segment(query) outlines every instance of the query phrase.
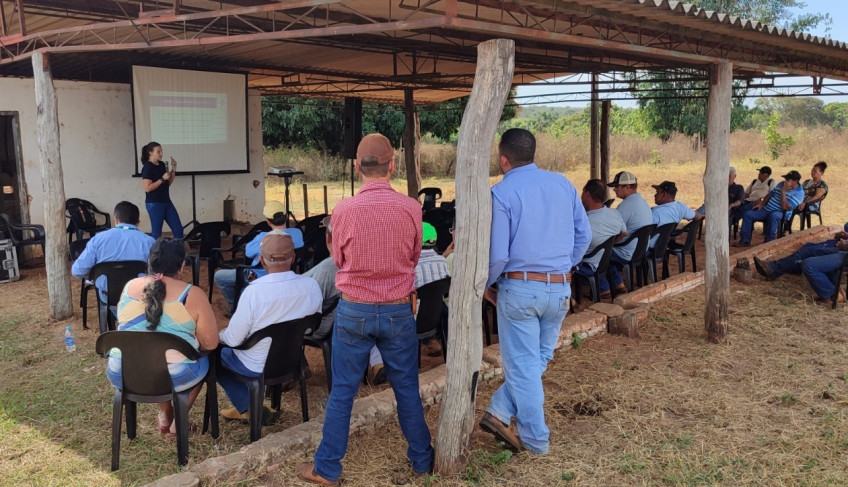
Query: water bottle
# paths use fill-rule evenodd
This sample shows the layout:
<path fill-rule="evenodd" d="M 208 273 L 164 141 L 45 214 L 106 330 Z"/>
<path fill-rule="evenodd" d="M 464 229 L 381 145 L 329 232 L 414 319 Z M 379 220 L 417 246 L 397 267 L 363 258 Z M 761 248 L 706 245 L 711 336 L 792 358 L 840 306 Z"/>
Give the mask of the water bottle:
<path fill-rule="evenodd" d="M 76 348 L 75 342 L 75 338 L 73 334 L 70 326 L 66 326 L 65 335 L 65 343 L 67 352 L 75 352 Z"/>

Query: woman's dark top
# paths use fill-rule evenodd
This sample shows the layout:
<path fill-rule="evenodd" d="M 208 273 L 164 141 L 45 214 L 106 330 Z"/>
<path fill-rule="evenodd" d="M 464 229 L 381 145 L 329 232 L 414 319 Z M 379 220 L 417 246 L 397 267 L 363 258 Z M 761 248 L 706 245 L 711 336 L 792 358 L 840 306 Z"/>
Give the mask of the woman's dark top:
<path fill-rule="evenodd" d="M 146 193 L 145 203 L 168 203 L 171 201 L 169 195 L 169 186 L 168 181 L 164 181 L 158 188 Z M 142 173 L 143 179 L 147 179 L 156 182 L 166 173 L 165 164 L 161 162 L 157 165 L 155 165 L 149 162 L 145 162 L 143 166 Z"/>

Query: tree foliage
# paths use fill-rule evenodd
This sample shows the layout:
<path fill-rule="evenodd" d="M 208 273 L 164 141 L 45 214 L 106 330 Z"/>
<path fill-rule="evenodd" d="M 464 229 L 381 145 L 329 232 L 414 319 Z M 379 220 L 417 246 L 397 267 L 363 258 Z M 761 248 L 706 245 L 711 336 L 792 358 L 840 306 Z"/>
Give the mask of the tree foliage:
<path fill-rule="evenodd" d="M 771 114 L 768 126 L 761 131 L 765 137 L 766 147 L 772 159 L 775 160 L 787 149 L 791 147 L 795 144 L 794 138 L 790 136 L 782 136 L 777 130 L 781 117 L 779 113 L 776 112 Z"/>

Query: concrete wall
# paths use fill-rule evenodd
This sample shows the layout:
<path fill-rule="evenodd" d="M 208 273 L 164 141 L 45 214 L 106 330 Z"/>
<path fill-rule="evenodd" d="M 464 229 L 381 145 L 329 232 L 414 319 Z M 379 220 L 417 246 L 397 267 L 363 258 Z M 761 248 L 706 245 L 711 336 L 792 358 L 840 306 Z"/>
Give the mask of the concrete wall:
<path fill-rule="evenodd" d="M 142 217 L 141 227 L 145 232 L 151 230 L 144 206 L 144 196 L 141 179 L 132 177 L 139 154 L 135 151 L 130 85 L 98 83 L 56 81 L 60 127 L 61 154 L 66 198 L 77 197 L 90 200 L 101 210 L 111 213 L 117 201 L 127 200 L 140 206 Z M 250 174 L 195 176 L 197 217 L 200 222 L 223 220 L 223 200 L 229 196 L 235 199 L 235 218 L 240 221 L 259 222 L 262 218 L 261 213 L 265 198 L 260 96 L 258 92 L 250 92 L 248 98 Z M 0 78 L 0 111 L 19 112 L 24 178 L 29 201 L 29 220 L 33 223 L 43 223 L 43 192 L 37 140 L 35 92 L 33 79 Z M 170 190 L 171 196 L 184 224 L 192 219 L 191 178 L 178 175 Z M 169 147 L 163 147 L 167 159 Z M 254 181 L 260 182 L 255 188 Z"/>

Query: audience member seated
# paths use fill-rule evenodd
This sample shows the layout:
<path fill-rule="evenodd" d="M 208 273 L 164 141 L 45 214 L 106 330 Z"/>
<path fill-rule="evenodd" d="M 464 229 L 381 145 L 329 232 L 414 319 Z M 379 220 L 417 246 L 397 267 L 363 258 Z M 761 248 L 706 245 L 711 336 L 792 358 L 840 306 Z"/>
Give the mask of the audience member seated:
<path fill-rule="evenodd" d="M 704 218 L 700 212 L 693 210 L 682 203 L 675 200 L 678 191 L 674 182 L 670 181 L 664 181 L 658 185 L 651 185 L 656 191 L 654 198 L 656 206 L 651 208 L 652 216 L 652 220 L 658 227 L 670 223 L 678 223 L 684 219 L 689 220 Z M 649 249 L 654 248 L 658 235 L 654 235 L 649 244 Z"/>
<path fill-rule="evenodd" d="M 766 195 L 771 191 L 777 183 L 771 176 L 773 170 L 768 166 L 764 166 L 759 169 L 758 176 L 749 184 L 745 190 L 745 198 L 742 204 L 734 209 L 730 216 L 732 225 L 742 219 L 744 213 L 752 208 L 753 204 Z"/>
<path fill-rule="evenodd" d="M 843 263 L 845 254 L 848 249 L 848 223 L 846 223 L 842 232 L 838 232 L 833 239 L 818 243 L 807 243 L 797 251 L 785 257 L 772 261 L 764 261 L 755 256 L 754 260 L 757 271 L 764 277 L 770 281 L 775 280 L 785 274 L 804 274 L 811 286 L 818 296 L 816 300 L 817 304 L 831 305 L 835 289 L 834 277 Z M 837 301 L 844 302 L 845 296 L 841 289 Z"/>
<path fill-rule="evenodd" d="M 221 367 L 217 371 L 217 380 L 235 407 L 221 411 L 221 416 L 228 419 L 249 420 L 250 397 L 247 385 L 239 380 L 233 372 L 249 377 L 258 377 L 262 375 L 270 346 L 270 338 L 264 339 L 248 350 L 235 350 L 229 347 L 239 346 L 254 333 L 270 325 L 300 318 L 320 312 L 322 303 L 321 291 L 316 281 L 310 277 L 300 276 L 290 270 L 295 258 L 294 245 L 291 235 L 278 229 L 268 233 L 261 241 L 259 259 L 266 273 L 250 283 L 242 293 L 237 307 L 228 325 L 220 334 L 220 341 L 224 346 L 221 351 Z"/>
<path fill-rule="evenodd" d="M 819 212 L 821 201 L 825 198 L 829 190 L 828 185 L 821 179 L 827 167 L 827 163 L 822 160 L 813 166 L 811 172 L 811 179 L 804 180 L 802 187 L 805 196 L 802 202 L 798 205 L 797 210 L 799 213 L 803 211 L 814 212 Z"/>
<path fill-rule="evenodd" d="M 272 200 L 267 202 L 263 210 L 263 214 L 272 230 L 281 230 L 291 235 L 296 249 L 303 247 L 303 238 L 302 233 L 299 229 L 291 228 L 286 228 L 288 222 L 285 207 L 280 201 Z M 235 298 L 236 269 L 222 269 L 215 272 L 214 279 L 229 307 L 232 311 Z M 270 232 L 259 232 L 245 247 L 245 257 L 253 259 L 252 263 L 254 267 L 259 266 L 259 252 L 262 239 Z M 261 268 L 251 270 L 257 278 L 265 275 L 265 270 Z"/>
<path fill-rule="evenodd" d="M 450 276 L 447 260 L 435 251 L 437 240 L 437 233 L 435 227 L 425 221 L 422 226 L 422 250 L 418 261 L 415 267 L 415 276 L 414 285 L 416 289 L 430 283 Z M 375 345 L 370 351 L 369 364 L 367 375 L 368 382 L 373 385 L 384 383 L 386 379 L 382 358 L 378 349 Z M 439 356 L 442 352 L 441 345 L 437 339 L 432 339 L 425 343 L 424 353 L 430 356 Z"/>
<path fill-rule="evenodd" d="M 736 247 L 748 247 L 751 243 L 754 221 L 764 221 L 765 228 L 764 235 L 764 242 L 768 242 L 776 238 L 779 224 L 787 216 L 800 204 L 804 197 L 804 193 L 800 185 L 800 175 L 798 171 L 793 170 L 783 176 L 784 181 L 778 184 L 765 196 L 753 204 L 752 209 L 746 211 L 743 217 L 740 232 L 740 240 L 732 245 Z"/>
<path fill-rule="evenodd" d="M 96 234 L 89 240 L 81 254 L 73 264 L 71 270 L 73 276 L 80 279 L 84 279 L 95 265 L 103 262 L 126 261 L 138 261 L 147 262 L 150 252 L 155 240 L 138 229 L 140 214 L 139 207 L 127 201 L 121 201 L 114 207 L 114 215 L 115 227 Z M 95 284 L 105 302 L 105 294 L 107 290 L 106 276 L 100 276 Z"/>
<path fill-rule="evenodd" d="M 623 171 L 616 174 L 615 179 L 607 185 L 612 187 L 616 196 L 622 200 L 616 208 L 625 224 L 628 235 L 645 226 L 653 223 L 653 217 L 650 207 L 643 197 L 638 193 L 638 187 L 637 178 L 631 172 Z M 628 245 L 614 248 L 610 264 L 609 273 L 617 290 L 625 291 L 626 287 L 623 283 L 619 272 L 619 268 L 629 263 L 637 244 L 635 240 Z M 611 290 L 606 278 L 602 277 L 600 287 L 603 295 Z"/>
<path fill-rule="evenodd" d="M 332 256 L 332 233 L 331 216 L 326 216 L 321 223 L 326 229 L 325 236 L 327 247 L 330 253 L 329 256 L 303 274 L 303 276 L 312 278 L 316 280 L 322 293 L 322 321 L 317 330 L 313 330 L 309 332 L 314 339 L 323 339 L 329 336 L 332 331 L 334 320 L 334 313 L 331 313 L 336 307 L 341 296 L 341 292 L 335 287 L 335 276 L 339 269 L 336 266 Z"/>
<path fill-rule="evenodd" d="M 731 166 L 729 169 L 728 188 L 728 210 L 731 216 L 736 209 L 742 206 L 745 200 L 745 189 L 740 185 L 735 183 L 737 172 L 735 167 Z M 705 214 L 705 203 L 695 211 L 703 215 Z"/>
<path fill-rule="evenodd" d="M 198 350 L 214 350 L 219 344 L 216 321 L 212 309 L 202 289 L 183 282 L 182 277 L 186 267 L 186 252 L 184 243 L 181 239 L 161 238 L 152 245 L 148 261 L 149 275 L 131 280 L 125 287 L 118 305 L 117 319 L 119 332 L 130 331 L 136 332 L 155 331 L 174 334 L 182 338 Z M 179 352 L 169 350 L 166 356 L 174 388 L 177 392 L 193 388 L 189 400 L 189 409 L 194 402 L 208 370 L 208 359 L 205 355 L 196 361 L 189 360 Z M 158 426 L 160 433 L 175 437 L 175 428 L 173 404 L 169 401 L 159 403 Z M 113 350 L 108 353 L 107 377 L 117 389 L 122 385 L 122 366 L 120 350 Z"/>
<path fill-rule="evenodd" d="M 606 198 L 606 187 L 601 179 L 590 179 L 582 189 L 581 200 L 586 212 L 592 232 L 592 237 L 586 254 L 592 252 L 597 246 L 602 244 L 613 236 L 618 236 L 617 242 L 627 235 L 627 228 L 619 212 L 604 205 Z M 575 272 L 587 276 L 593 276 L 603 255 L 599 253 L 588 260 L 584 259 L 575 266 Z M 611 293 L 607 290 L 602 290 L 601 297 L 609 297 Z M 617 291 L 627 291 L 622 282 L 617 288 Z"/>

